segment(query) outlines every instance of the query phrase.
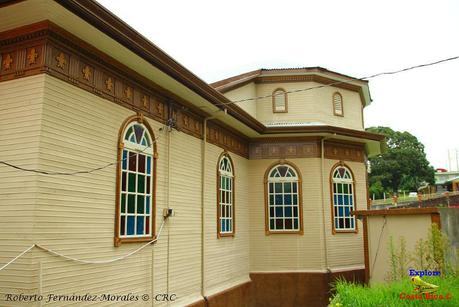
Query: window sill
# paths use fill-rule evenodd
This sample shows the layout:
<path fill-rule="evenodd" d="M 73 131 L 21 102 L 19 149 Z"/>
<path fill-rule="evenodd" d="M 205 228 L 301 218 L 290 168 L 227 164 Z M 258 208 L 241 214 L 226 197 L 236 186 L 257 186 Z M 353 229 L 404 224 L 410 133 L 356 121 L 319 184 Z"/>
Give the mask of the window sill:
<path fill-rule="evenodd" d="M 291 234 L 294 235 L 303 235 L 303 230 L 293 231 L 286 230 L 282 231 L 270 231 L 268 230 L 264 232 L 266 233 L 264 234 L 269 235 L 278 235 L 276 234 L 285 235 Z"/>
<path fill-rule="evenodd" d="M 217 233 L 217 238 L 231 237 L 235 237 L 235 234 L 233 233 L 222 233 L 224 234 L 220 233 Z"/>
<path fill-rule="evenodd" d="M 357 229 L 353 230 L 339 230 L 333 229 L 332 232 L 333 235 L 343 233 L 353 233 L 357 234 L 358 232 L 358 230 Z"/>
<path fill-rule="evenodd" d="M 155 236 L 151 236 L 149 237 L 141 237 L 135 238 L 137 237 L 131 238 L 123 238 L 115 237 L 114 242 L 115 247 L 117 247 L 123 244 L 128 243 L 135 243 L 148 242 L 153 240 L 157 237 Z"/>

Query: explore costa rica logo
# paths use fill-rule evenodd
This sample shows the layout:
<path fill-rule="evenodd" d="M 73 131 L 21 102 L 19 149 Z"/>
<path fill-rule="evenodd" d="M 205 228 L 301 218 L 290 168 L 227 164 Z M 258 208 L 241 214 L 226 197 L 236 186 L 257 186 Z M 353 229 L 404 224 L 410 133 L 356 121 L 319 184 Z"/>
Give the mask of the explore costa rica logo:
<path fill-rule="evenodd" d="M 410 281 L 413 286 L 414 286 L 413 293 L 408 293 L 404 292 L 400 293 L 399 298 L 406 300 L 449 300 L 453 297 L 451 293 L 441 294 L 435 293 L 439 290 L 439 286 L 432 283 L 429 283 L 421 279 L 422 276 L 440 276 L 441 273 L 438 271 L 431 271 L 427 270 L 421 271 L 417 271 L 413 269 L 409 269 Z"/>

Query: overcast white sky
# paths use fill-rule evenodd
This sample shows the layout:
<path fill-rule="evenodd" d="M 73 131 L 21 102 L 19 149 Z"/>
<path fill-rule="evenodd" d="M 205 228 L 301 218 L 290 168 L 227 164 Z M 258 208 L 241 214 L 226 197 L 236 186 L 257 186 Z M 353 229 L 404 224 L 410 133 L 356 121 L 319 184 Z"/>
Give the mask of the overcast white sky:
<path fill-rule="evenodd" d="M 459 1 L 454 0 L 418 1 L 323 1 L 242 1 L 238 0 L 226 1 L 145 1 L 98 0 L 106 7 L 198 76 L 209 83 L 241 73 L 261 68 L 319 66 L 356 77 L 361 77 L 384 71 L 393 70 L 459 55 Z M 447 167 L 447 148 L 459 148 L 459 60 L 453 61 L 392 76 L 385 76 L 370 80 L 370 86 L 373 102 L 365 111 L 365 127 L 380 125 L 412 133 L 426 146 L 427 157 L 434 167 Z"/>

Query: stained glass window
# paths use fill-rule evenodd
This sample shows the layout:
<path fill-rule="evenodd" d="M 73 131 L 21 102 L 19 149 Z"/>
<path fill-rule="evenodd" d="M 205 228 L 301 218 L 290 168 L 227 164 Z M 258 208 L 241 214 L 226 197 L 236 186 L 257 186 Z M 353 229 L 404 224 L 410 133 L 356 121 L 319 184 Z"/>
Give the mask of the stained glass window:
<path fill-rule="evenodd" d="M 152 233 L 152 215 L 153 183 L 153 154 L 152 139 L 148 131 L 145 126 L 137 122 L 133 122 L 127 126 L 124 132 L 121 167 L 121 173 L 119 225 L 119 234 L 120 238 L 144 237 L 150 237 Z"/>
<path fill-rule="evenodd" d="M 233 166 L 231 160 L 227 154 L 224 154 L 221 158 L 219 162 L 218 175 L 218 182 L 219 186 L 218 191 L 218 229 L 219 235 L 230 235 L 234 234 L 234 179 Z"/>
<path fill-rule="evenodd" d="M 290 166 L 286 164 L 282 165 L 278 165 L 272 168 L 268 175 L 267 187 L 268 197 L 267 201 L 268 205 L 268 228 L 270 232 L 283 231 L 300 231 L 301 227 L 300 222 L 300 208 L 299 177 L 296 171 Z"/>
<path fill-rule="evenodd" d="M 335 230 L 355 230 L 355 217 L 351 215 L 351 211 L 354 210 L 354 183 L 352 175 L 349 169 L 343 166 L 338 166 L 333 172 L 332 185 L 333 183 L 333 221 Z"/>

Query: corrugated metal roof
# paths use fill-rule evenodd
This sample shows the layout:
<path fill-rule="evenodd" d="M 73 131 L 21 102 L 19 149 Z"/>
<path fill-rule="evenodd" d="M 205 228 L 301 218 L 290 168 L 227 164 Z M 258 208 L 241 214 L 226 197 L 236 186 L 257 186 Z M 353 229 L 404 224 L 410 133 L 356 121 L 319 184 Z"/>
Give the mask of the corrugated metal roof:
<path fill-rule="evenodd" d="M 264 126 L 271 127 L 292 127 L 311 126 L 319 126 L 326 125 L 325 123 L 319 122 L 269 122 L 264 124 L 266 125 Z"/>

